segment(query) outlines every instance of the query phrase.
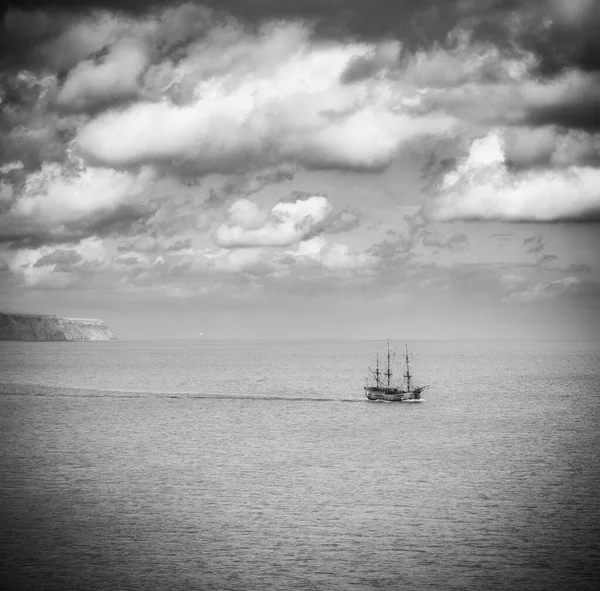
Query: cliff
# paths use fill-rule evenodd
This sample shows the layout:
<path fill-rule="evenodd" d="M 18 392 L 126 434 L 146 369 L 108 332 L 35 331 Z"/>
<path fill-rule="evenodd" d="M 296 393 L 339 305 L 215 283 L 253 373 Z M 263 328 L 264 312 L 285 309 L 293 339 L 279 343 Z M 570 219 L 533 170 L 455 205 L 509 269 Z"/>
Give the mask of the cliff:
<path fill-rule="evenodd" d="M 91 341 L 118 340 L 115 335 L 102 320 L 94 319 L 63 318 L 47 315 L 10 314 L 0 313 L 0 340 L 35 341 Z"/>

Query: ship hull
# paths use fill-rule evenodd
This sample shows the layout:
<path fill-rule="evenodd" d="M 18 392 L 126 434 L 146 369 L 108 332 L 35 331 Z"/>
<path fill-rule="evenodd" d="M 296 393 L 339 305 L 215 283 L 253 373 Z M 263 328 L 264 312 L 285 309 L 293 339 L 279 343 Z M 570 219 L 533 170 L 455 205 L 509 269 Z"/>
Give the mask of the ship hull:
<path fill-rule="evenodd" d="M 375 388 L 365 387 L 365 395 L 369 401 L 404 402 L 421 402 L 420 393 L 412 392 L 407 392 L 394 388 Z"/>

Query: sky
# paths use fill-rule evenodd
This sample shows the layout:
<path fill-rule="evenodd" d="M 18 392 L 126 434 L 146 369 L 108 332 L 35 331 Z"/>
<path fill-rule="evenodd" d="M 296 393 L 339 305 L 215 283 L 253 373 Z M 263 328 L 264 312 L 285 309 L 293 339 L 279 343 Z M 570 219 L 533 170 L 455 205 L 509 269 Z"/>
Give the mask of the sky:
<path fill-rule="evenodd" d="M 218 0 L 180 2 L 173 0 L 24 1 L 4 3 L 0 18 L 0 311 L 102 318 L 120 338 L 600 339 L 600 0 Z"/>

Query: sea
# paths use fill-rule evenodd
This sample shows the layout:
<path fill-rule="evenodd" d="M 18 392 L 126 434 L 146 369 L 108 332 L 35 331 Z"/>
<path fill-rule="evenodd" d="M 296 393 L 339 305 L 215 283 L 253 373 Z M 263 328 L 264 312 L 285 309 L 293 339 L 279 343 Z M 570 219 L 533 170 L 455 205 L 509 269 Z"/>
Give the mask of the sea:
<path fill-rule="evenodd" d="M 384 341 L 199 340 L 192 341 L 0 342 L 0 565 L 3 590 L 196 590 L 207 591 L 326 590 L 596 590 L 600 579 L 600 343 L 564 341 L 408 341 L 415 382 L 429 385 L 420 404 L 369 402 L 363 395 L 364 378 L 385 346 Z M 394 342 L 396 372 L 404 342 Z"/>

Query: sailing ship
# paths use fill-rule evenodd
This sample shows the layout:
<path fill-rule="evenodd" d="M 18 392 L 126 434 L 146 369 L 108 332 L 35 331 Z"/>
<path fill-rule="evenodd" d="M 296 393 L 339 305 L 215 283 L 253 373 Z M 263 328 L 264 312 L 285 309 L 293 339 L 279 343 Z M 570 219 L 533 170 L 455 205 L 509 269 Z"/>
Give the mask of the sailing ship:
<path fill-rule="evenodd" d="M 367 383 L 364 388 L 367 399 L 373 401 L 406 402 L 422 402 L 421 393 L 430 386 L 416 386 L 411 382 L 412 377 L 410 370 L 408 349 L 405 344 L 405 372 L 401 381 L 395 385 L 392 380 L 393 374 L 391 368 L 391 354 L 388 340 L 387 347 L 387 367 L 385 372 L 380 372 L 379 359 L 379 354 L 377 354 L 377 362 L 375 370 L 369 368 L 370 375 L 367 378 Z"/>

